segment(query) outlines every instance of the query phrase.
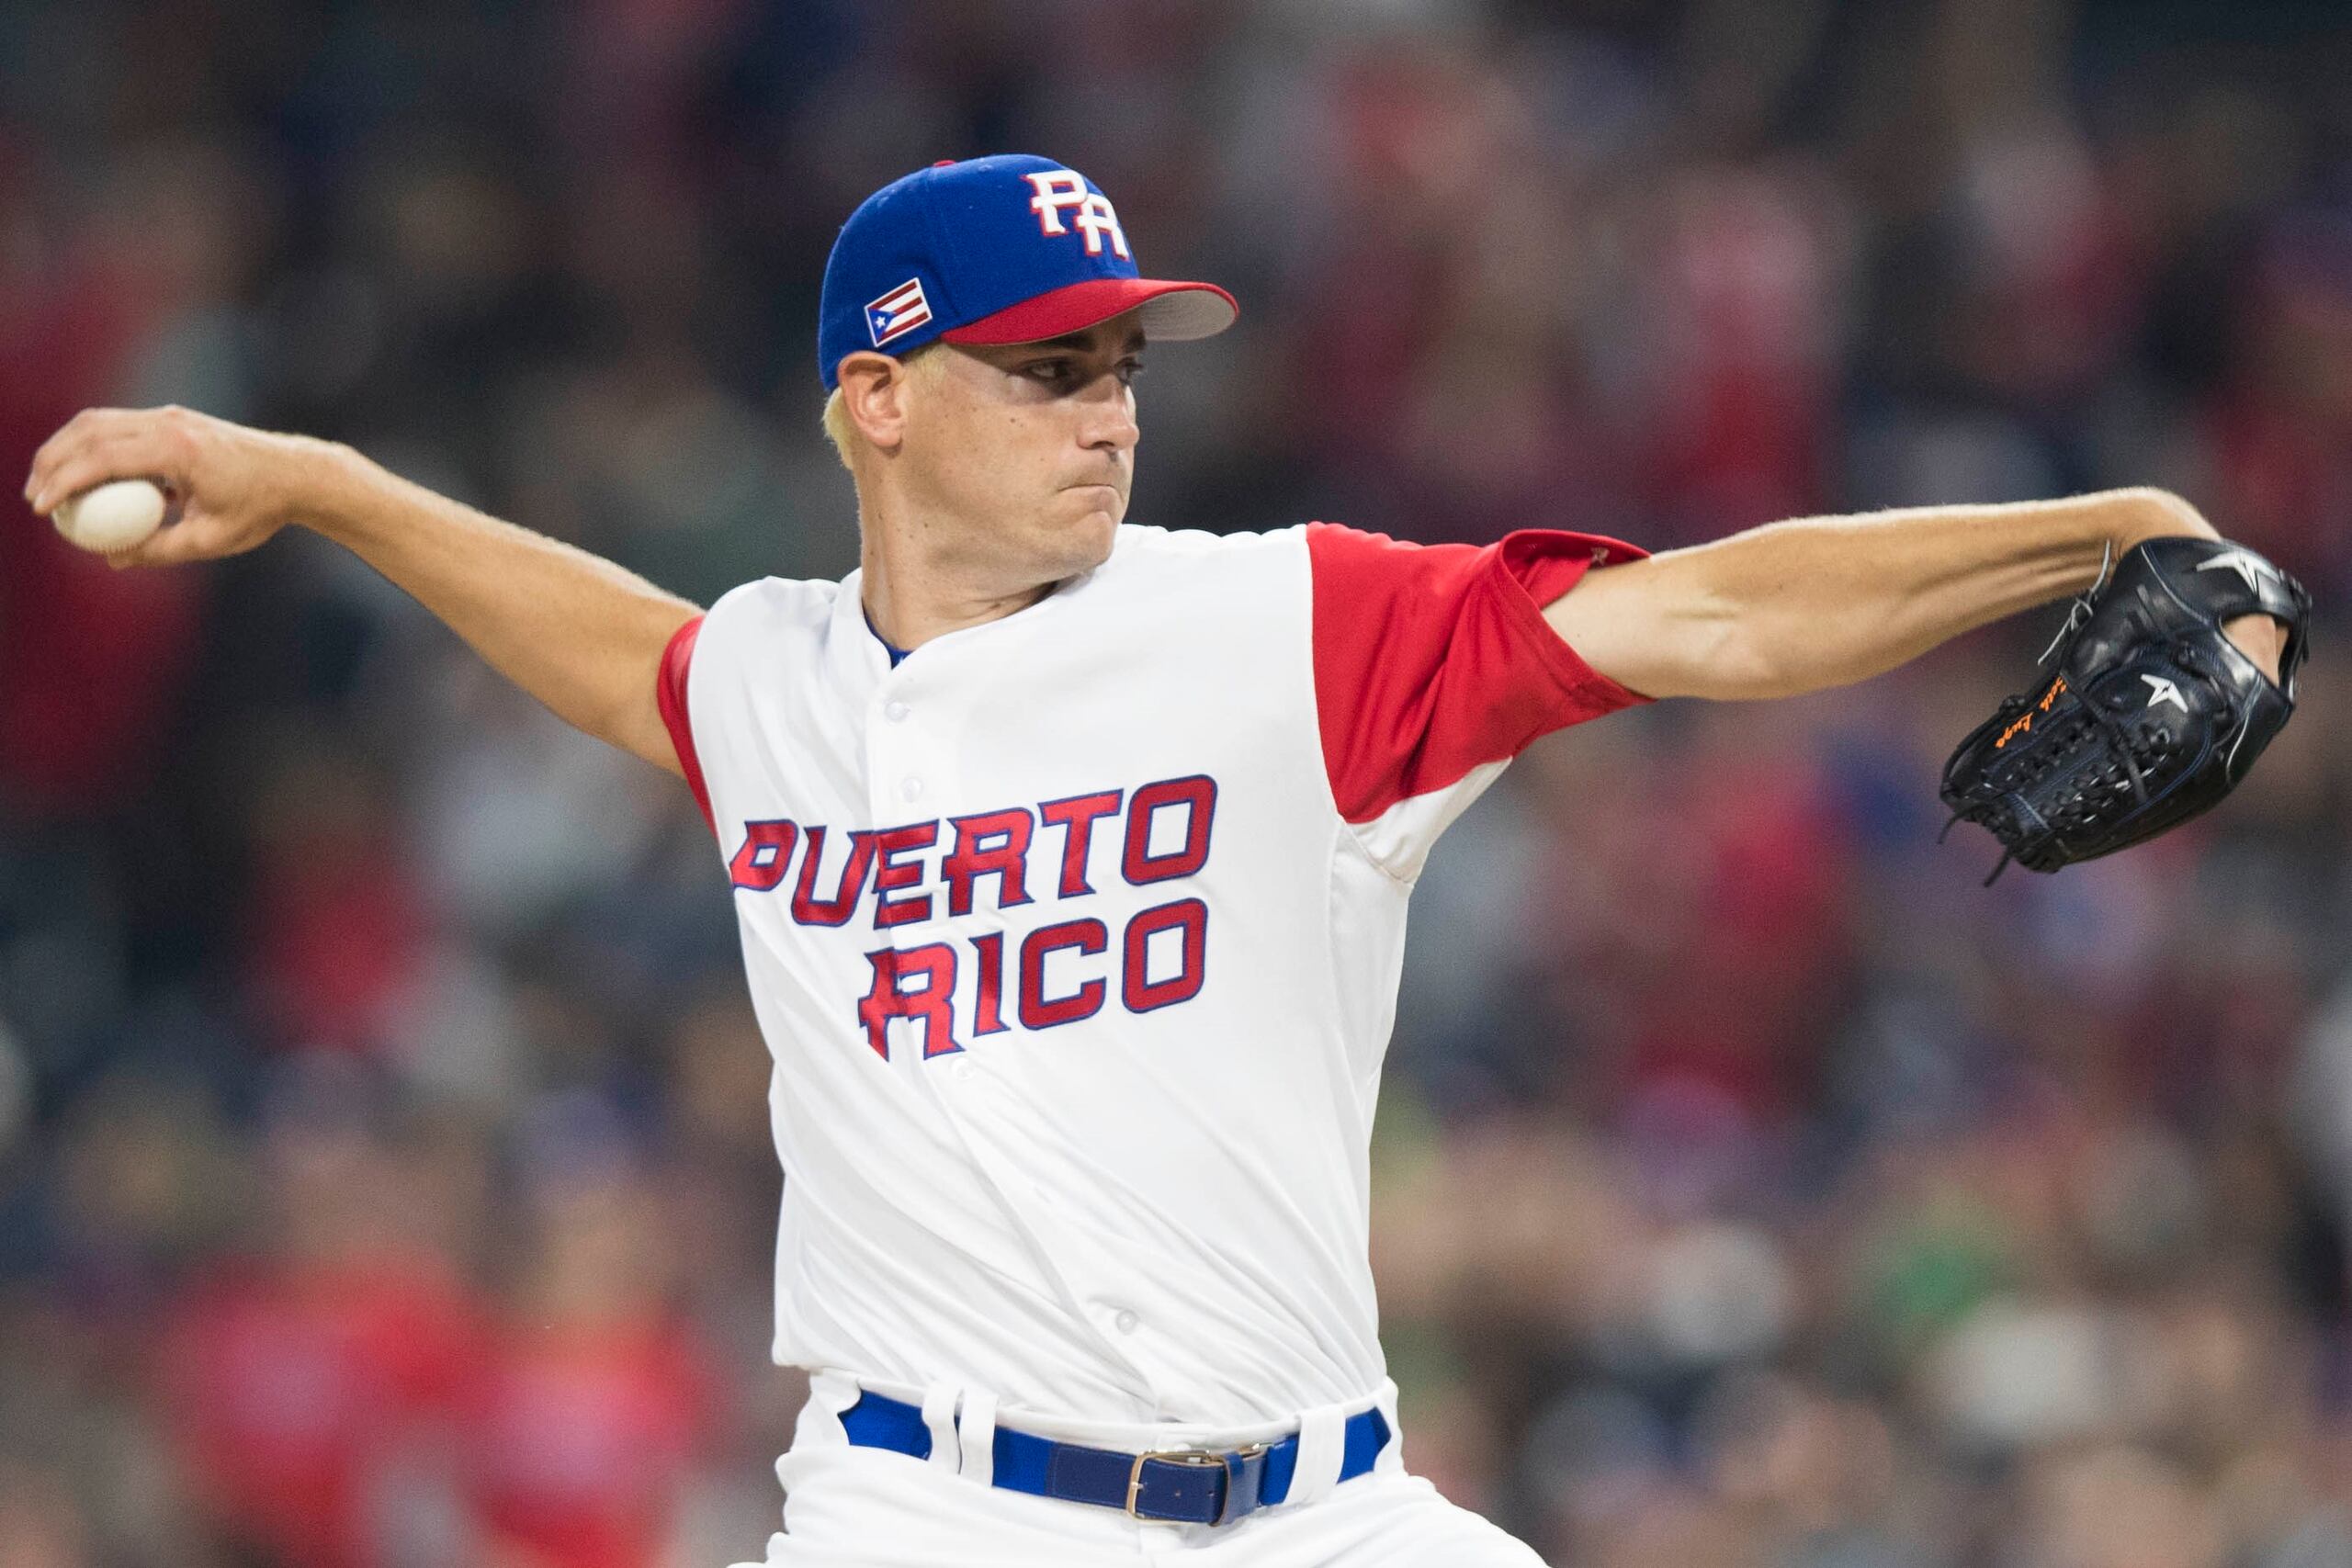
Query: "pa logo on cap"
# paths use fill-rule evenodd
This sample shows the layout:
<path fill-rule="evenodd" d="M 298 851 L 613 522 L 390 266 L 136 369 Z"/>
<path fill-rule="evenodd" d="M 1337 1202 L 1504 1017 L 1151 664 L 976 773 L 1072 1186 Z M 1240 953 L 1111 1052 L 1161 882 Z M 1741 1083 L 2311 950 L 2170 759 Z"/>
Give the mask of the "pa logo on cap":
<path fill-rule="evenodd" d="M 1041 233 L 1048 237 L 1071 233 L 1059 218 L 1064 209 L 1076 209 L 1073 223 L 1084 233 L 1086 254 L 1101 255 L 1106 231 L 1117 257 L 1130 257 L 1126 241 L 1110 200 L 1098 191 L 1090 190 L 1084 177 L 1069 168 L 1029 173 L 1024 176 L 1036 191 L 1029 206 L 1039 215 Z"/>
<path fill-rule="evenodd" d="M 1055 160 L 1023 153 L 934 164 L 889 184 L 861 203 L 843 226 L 828 262 L 819 315 L 819 370 L 829 389 L 838 384 L 838 367 L 849 354 L 870 349 L 903 355 L 937 338 L 971 345 L 1034 342 L 1063 336 L 1131 310 L 1153 342 L 1207 336 L 1230 325 L 1237 311 L 1230 294 L 1210 283 L 1142 277 L 1115 209 L 1082 174 Z"/>

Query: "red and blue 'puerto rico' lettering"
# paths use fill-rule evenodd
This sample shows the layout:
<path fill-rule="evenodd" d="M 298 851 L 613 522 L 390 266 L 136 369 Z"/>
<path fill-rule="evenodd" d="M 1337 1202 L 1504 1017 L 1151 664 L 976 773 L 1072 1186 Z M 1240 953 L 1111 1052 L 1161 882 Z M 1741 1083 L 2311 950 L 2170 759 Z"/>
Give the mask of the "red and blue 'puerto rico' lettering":
<path fill-rule="evenodd" d="M 789 820 L 747 821 L 745 840 L 729 861 L 729 874 L 735 887 L 762 892 L 774 890 L 785 875 L 797 835 L 797 826 Z"/>
<path fill-rule="evenodd" d="M 1094 821 L 1118 812 L 1125 792 L 1114 790 L 1073 796 L 1043 803 L 1038 809 L 1041 820 L 1049 826 L 1059 826 L 1065 832 L 1058 896 L 1065 898 L 1086 896 L 1094 890 L 1085 878 Z"/>
<path fill-rule="evenodd" d="M 1127 883 L 1139 886 L 1197 874 L 1206 861 L 1216 795 L 1216 782 L 1204 774 L 1145 784 L 1136 791 L 1128 811 L 1122 870 Z M 1149 848 L 1155 819 L 1162 808 L 1185 806 L 1184 837 L 1176 849 L 1155 856 Z"/>
<path fill-rule="evenodd" d="M 887 1023 L 893 1019 L 911 1020 L 922 1032 L 925 1059 L 963 1050 L 954 1037 L 954 997 L 957 966 L 956 951 L 949 942 L 935 942 L 907 950 L 884 949 L 866 954 L 873 975 L 871 989 L 857 1004 L 857 1014 L 872 1050 L 888 1061 Z M 909 990 L 908 980 L 918 979 L 922 983 Z"/>
<path fill-rule="evenodd" d="M 1030 856 L 1034 848 L 1048 861 L 1035 883 L 1057 900 L 1090 897 L 1097 891 L 1091 865 L 1098 827 L 1115 848 L 1119 876 L 1138 887 L 1200 874 L 1211 852 L 1218 790 L 1210 775 L 1193 774 L 1023 806 L 849 833 L 837 872 L 827 873 L 828 827 L 780 818 L 748 821 L 729 869 L 736 890 L 765 895 L 789 886 L 789 917 L 801 926 L 842 927 L 871 898 L 871 925 L 878 931 L 969 916 L 981 908 L 984 889 L 999 911 L 1033 903 Z M 1032 929 L 1011 953 L 1001 931 L 867 953 L 871 982 L 854 1010 L 870 1048 L 888 1061 L 890 1023 L 899 1021 L 921 1036 L 924 1058 L 963 1051 L 961 1037 L 1055 1028 L 1091 1018 L 1112 1002 L 1138 1014 L 1191 1000 L 1205 984 L 1208 908 L 1203 899 L 1188 897 L 1144 909 L 1116 932 L 1096 917 L 1053 921 Z M 958 981 L 967 954 L 975 980 L 968 1019 L 959 1015 Z M 933 870 L 922 856 L 944 842 L 949 847 Z M 1043 829 L 1058 829 L 1059 840 L 1040 841 Z"/>
<path fill-rule="evenodd" d="M 1123 1002 L 1128 1010 L 1140 1013 L 1187 1001 L 1198 994 L 1205 980 L 1205 955 L 1208 910 L 1204 900 L 1186 898 L 1142 911 L 1127 924 L 1123 943 Z M 1156 982 L 1148 977 L 1151 938 L 1165 933 L 1178 937 L 1180 960 L 1175 976 Z"/>
<path fill-rule="evenodd" d="M 972 912 L 975 883 L 981 876 L 993 874 L 999 878 L 997 903 L 1000 909 L 1030 902 L 1026 888 L 1026 857 L 1032 836 L 1032 815 L 1026 808 L 1017 807 L 954 818 L 956 837 L 954 851 L 943 863 L 942 872 L 948 892 L 948 913 L 955 917 Z"/>
<path fill-rule="evenodd" d="M 1082 1021 L 1100 1011 L 1107 987 L 1102 978 L 1088 978 L 1068 994 L 1049 998 L 1046 993 L 1046 971 L 1049 960 L 1057 953 L 1069 950 L 1086 956 L 1101 954 L 1108 947 L 1108 931 L 1102 920 L 1090 918 L 1055 923 L 1032 931 L 1021 944 L 1019 1016 L 1022 1028 L 1036 1031 Z"/>
<path fill-rule="evenodd" d="M 939 823 L 928 821 L 880 831 L 874 836 L 875 854 L 874 885 L 877 892 L 873 923 L 876 929 L 929 920 L 933 901 L 930 894 L 894 896 L 901 890 L 914 887 L 922 882 L 922 868 L 919 864 L 902 863 L 898 857 L 929 848 L 938 840 Z"/>
<path fill-rule="evenodd" d="M 973 938 L 971 943 L 978 960 L 978 984 L 972 1032 L 976 1036 L 1001 1032 L 1008 1029 L 1001 1017 L 1004 934 L 1001 932 L 988 932 Z"/>
<path fill-rule="evenodd" d="M 792 918 L 798 924 L 833 927 L 845 924 L 859 902 L 872 862 L 876 834 L 867 831 L 852 832 L 850 848 L 834 896 L 821 901 L 815 897 L 815 881 L 821 863 L 828 829 L 822 826 L 811 826 L 803 830 L 801 869 L 790 906 Z"/>

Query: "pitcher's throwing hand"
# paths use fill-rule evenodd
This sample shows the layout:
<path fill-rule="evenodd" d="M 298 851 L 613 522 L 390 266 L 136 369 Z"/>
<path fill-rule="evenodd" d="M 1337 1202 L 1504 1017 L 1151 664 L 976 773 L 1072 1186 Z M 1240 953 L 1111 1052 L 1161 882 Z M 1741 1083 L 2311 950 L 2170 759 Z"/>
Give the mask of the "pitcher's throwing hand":
<path fill-rule="evenodd" d="M 144 543 L 109 556 L 112 564 L 153 566 L 225 557 L 255 547 L 298 516 L 305 500 L 305 483 L 314 484 L 334 449 L 312 438 L 260 432 L 177 406 L 143 410 L 94 409 L 78 414 L 47 441 L 34 458 L 23 492 L 35 512 L 47 517 L 62 502 L 114 479 L 148 479 L 163 486 L 171 503 L 165 525 Z"/>

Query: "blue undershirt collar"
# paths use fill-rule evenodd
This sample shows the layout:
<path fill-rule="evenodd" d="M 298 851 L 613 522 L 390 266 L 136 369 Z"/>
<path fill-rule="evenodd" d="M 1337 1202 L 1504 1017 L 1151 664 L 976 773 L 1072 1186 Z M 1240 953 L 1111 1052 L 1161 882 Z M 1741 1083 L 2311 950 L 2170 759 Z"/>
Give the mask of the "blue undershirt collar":
<path fill-rule="evenodd" d="M 865 618 L 870 632 L 885 649 L 888 656 L 890 667 L 895 669 L 907 658 L 910 650 L 901 649 L 891 643 L 874 626 L 869 614 Z"/>

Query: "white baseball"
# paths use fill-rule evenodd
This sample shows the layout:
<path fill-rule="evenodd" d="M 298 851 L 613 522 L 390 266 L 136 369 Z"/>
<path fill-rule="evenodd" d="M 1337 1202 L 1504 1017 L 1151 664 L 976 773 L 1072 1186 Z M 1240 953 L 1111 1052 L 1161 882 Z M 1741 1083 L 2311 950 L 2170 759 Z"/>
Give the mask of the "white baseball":
<path fill-rule="evenodd" d="M 166 499 L 163 491 L 150 479 L 137 479 L 107 482 L 59 503 L 51 513 L 57 532 L 74 546 L 95 552 L 114 553 L 141 544 L 157 531 L 166 513 Z"/>

